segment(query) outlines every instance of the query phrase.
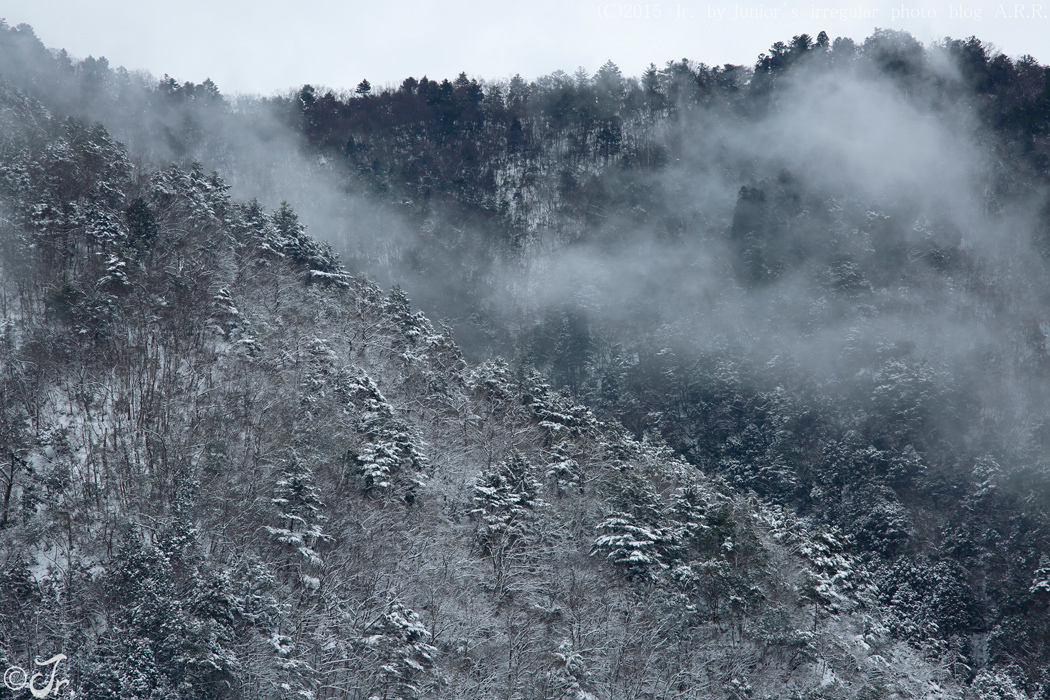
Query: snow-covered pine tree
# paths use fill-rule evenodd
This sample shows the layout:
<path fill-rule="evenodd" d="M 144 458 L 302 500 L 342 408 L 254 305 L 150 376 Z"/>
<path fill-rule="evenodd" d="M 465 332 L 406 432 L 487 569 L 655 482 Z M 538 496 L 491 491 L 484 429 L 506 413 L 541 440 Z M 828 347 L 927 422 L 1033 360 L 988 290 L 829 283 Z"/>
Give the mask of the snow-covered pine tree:
<path fill-rule="evenodd" d="M 265 525 L 265 530 L 274 542 L 285 552 L 283 569 L 287 572 L 294 572 L 299 580 L 309 588 L 317 588 L 321 581 L 311 573 L 324 563 L 316 548 L 331 539 L 321 530 L 325 518 L 319 489 L 315 486 L 311 469 L 299 457 L 295 449 L 290 449 L 279 464 L 272 502 L 276 526 Z"/>
<path fill-rule="evenodd" d="M 552 654 L 554 663 L 552 670 L 548 673 L 547 697 L 553 700 L 595 700 L 597 696 L 588 690 L 590 683 L 590 674 L 587 668 L 587 661 L 581 653 L 574 648 L 572 642 L 567 639 L 562 641 Z"/>
<path fill-rule="evenodd" d="M 378 668 L 375 687 L 368 689 L 370 700 L 413 700 L 424 697 L 432 681 L 432 668 L 437 649 L 428 642 L 431 637 L 419 614 L 393 599 L 382 614 L 366 629 L 361 641 L 375 658 L 374 668 Z"/>
<path fill-rule="evenodd" d="M 503 592 L 510 561 L 516 551 L 526 546 L 531 524 L 537 515 L 537 511 L 546 505 L 541 496 L 542 486 L 534 468 L 525 456 L 515 449 L 506 459 L 481 472 L 475 480 L 473 491 L 474 508 L 471 514 L 479 521 L 477 540 L 481 553 L 491 559 L 496 580 L 495 584 L 498 596 Z"/>
<path fill-rule="evenodd" d="M 613 508 L 596 527 L 598 534 L 591 551 L 592 555 L 600 553 L 624 568 L 628 579 L 639 583 L 655 581 L 658 575 L 669 567 L 671 538 L 662 518 L 663 505 L 659 495 L 637 470 L 636 466 L 624 465 L 622 474 L 618 481 Z M 627 448 L 633 447 L 631 443 L 626 443 Z"/>

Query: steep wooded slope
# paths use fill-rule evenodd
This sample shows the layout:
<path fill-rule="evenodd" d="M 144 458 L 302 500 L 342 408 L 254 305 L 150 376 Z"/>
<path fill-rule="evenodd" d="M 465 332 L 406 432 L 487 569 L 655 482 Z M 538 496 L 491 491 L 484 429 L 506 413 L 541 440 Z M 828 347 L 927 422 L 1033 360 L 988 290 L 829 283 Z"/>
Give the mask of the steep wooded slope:
<path fill-rule="evenodd" d="M 733 493 L 654 442 L 636 440 L 545 385 L 537 374 L 496 361 L 470 368 L 448 336 L 411 308 L 404 294 L 346 275 L 329 249 L 307 236 L 289 207 L 272 212 L 230 199 L 220 177 L 194 170 L 137 168 L 104 128 L 53 114 L 6 84 L 0 88 L 0 276 L 3 472 L 0 662 L 29 667 L 34 657 L 66 653 L 71 690 L 90 698 L 726 697 L 803 695 L 816 697 L 955 696 L 950 649 L 915 650 L 895 640 L 875 604 L 862 568 L 834 532 L 816 532 L 803 520 Z M 984 679 L 1011 688 L 1008 676 Z"/>

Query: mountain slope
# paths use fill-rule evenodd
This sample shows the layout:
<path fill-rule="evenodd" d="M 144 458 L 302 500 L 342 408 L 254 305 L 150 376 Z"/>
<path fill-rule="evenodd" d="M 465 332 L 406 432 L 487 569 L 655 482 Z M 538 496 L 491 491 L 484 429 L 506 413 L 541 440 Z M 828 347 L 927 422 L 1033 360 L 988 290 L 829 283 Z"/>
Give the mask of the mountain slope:
<path fill-rule="evenodd" d="M 846 552 L 843 537 L 733 492 L 649 439 L 637 440 L 546 385 L 536 373 L 497 361 L 470 367 L 445 331 L 436 329 L 397 289 L 388 293 L 345 273 L 329 249 L 308 237 L 288 206 L 272 212 L 231 200 L 220 177 L 202 171 L 137 167 L 103 127 L 52 114 L 8 84 L 0 87 L 0 206 L 4 485 L 0 598 L 0 653 L 4 662 L 30 668 L 33 657 L 66 653 L 71 690 L 90 698 L 349 697 L 812 697 L 961 697 L 951 649 L 917 651 L 893 638 L 858 559 Z M 1009 687 L 1009 676 L 987 677 L 984 682 Z"/>

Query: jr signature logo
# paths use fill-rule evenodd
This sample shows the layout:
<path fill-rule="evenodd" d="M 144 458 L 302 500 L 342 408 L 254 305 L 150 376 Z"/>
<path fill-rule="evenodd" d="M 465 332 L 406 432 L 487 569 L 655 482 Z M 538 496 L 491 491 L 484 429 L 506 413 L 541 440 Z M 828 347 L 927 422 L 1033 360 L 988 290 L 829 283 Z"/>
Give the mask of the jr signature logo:
<path fill-rule="evenodd" d="M 56 680 L 59 664 L 68 657 L 63 654 L 58 654 L 45 661 L 41 661 L 39 657 L 35 660 L 35 665 L 39 667 L 51 667 L 50 672 L 46 685 L 39 684 L 45 677 L 45 673 L 39 672 L 35 673 L 30 676 L 28 671 L 18 666 L 12 666 L 7 669 L 3 678 L 4 685 L 9 689 L 16 692 L 28 688 L 34 698 L 44 698 L 53 693 L 57 698 L 62 687 L 70 682 L 66 679 Z M 74 698 L 74 692 L 70 689 L 69 697 Z"/>

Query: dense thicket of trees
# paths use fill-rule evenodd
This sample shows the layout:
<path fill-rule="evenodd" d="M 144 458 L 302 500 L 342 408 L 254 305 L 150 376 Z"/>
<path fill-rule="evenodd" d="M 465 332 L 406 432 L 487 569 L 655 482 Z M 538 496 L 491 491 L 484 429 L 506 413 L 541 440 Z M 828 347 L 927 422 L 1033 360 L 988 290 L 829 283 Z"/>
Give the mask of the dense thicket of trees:
<path fill-rule="evenodd" d="M 991 54 L 978 39 L 947 40 L 927 49 L 903 32 L 879 31 L 860 44 L 822 35 L 775 44 L 751 69 L 672 62 L 628 80 L 610 63 L 593 75 L 556 73 L 532 83 L 406 80 L 399 88 L 348 97 L 306 88 L 286 104 L 288 122 L 380 194 L 414 202 L 422 221 L 484 222 L 484 232 L 502 237 L 492 256 L 532 263 L 529 245 L 554 247 L 552 257 L 597 248 L 599 264 L 639 240 L 663 240 L 688 252 L 697 239 L 723 253 L 732 273 L 721 281 L 773 308 L 750 322 L 784 344 L 783 356 L 736 335 L 715 348 L 696 339 L 706 323 L 683 320 L 683 304 L 658 293 L 627 300 L 638 307 L 629 316 L 571 297 L 509 314 L 521 328 L 507 346 L 638 435 L 656 430 L 695 465 L 722 475 L 740 488 L 842 528 L 878 574 L 880 601 L 901 621 L 893 628 L 916 644 L 955 647 L 975 675 L 988 662 L 1021 668 L 1031 691 L 1040 683 L 1050 649 L 1037 572 L 1044 563 L 1048 531 L 1046 364 L 1045 262 L 1025 263 L 1013 257 L 1045 253 L 1050 223 L 1050 70 L 1031 59 Z M 953 128 L 989 154 L 983 165 L 980 214 L 1003 225 L 1008 209 L 1026 212 L 1009 252 L 987 250 L 946 211 L 928 210 L 900 195 L 879 198 L 815 187 L 804 163 L 787 163 L 766 176 L 725 159 L 741 184 L 730 221 L 719 225 L 666 181 L 711 172 L 673 162 L 691 152 L 688 140 L 712 118 L 759 127 L 783 113 L 798 84 L 841 75 L 889 84 L 894 95 Z M 897 317 L 926 332 L 939 313 L 978 333 L 999 334 L 974 353 L 949 356 L 926 346 L 912 327 L 900 337 L 871 331 L 872 318 Z M 816 368 L 797 356 L 788 333 L 806 333 L 855 322 L 852 339 L 830 351 L 827 365 Z M 607 542 L 628 537 L 614 517 Z M 800 323 L 787 330 L 774 320 L 780 312 Z M 482 323 L 499 324 L 507 312 L 496 308 Z M 646 561 L 646 555 L 618 550 L 617 557 Z M 423 249 L 424 265 L 440 260 Z M 971 322 L 992 315 L 990 327 Z"/>
<path fill-rule="evenodd" d="M 971 38 L 924 47 L 905 33 L 880 30 L 861 43 L 822 34 L 775 44 L 749 68 L 674 61 L 631 79 L 610 62 L 596 71 L 503 81 L 406 79 L 396 88 L 362 83 L 345 94 L 306 85 L 282 97 L 231 102 L 212 84 L 178 84 L 47 51 L 28 27 L 0 27 L 0 450 L 0 661 L 30 667 L 34 655 L 69 654 L 71 687 L 90 697 L 865 697 L 1045 697 L 1050 688 L 1049 567 L 1050 284 L 1050 70 L 1029 57 L 1010 60 Z M 322 174 L 333 191 L 371 203 L 391 225 L 371 238 L 305 228 L 293 205 L 236 201 L 214 166 L 247 184 L 291 161 L 291 179 Z M 241 131 L 271 139 L 292 137 L 302 160 L 266 160 Z M 398 286 L 387 293 L 343 267 L 338 251 L 351 269 L 398 282 L 450 327 L 436 328 Z"/>

